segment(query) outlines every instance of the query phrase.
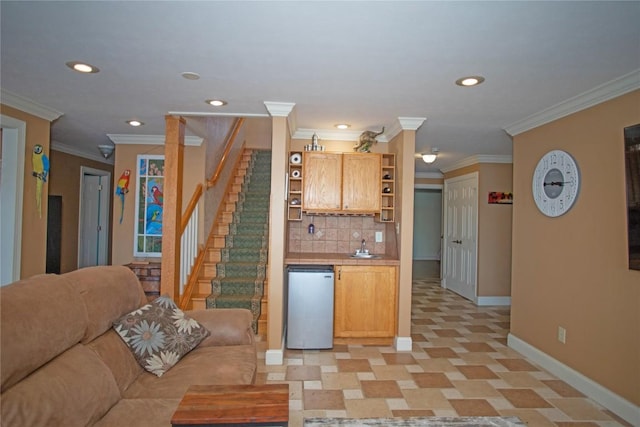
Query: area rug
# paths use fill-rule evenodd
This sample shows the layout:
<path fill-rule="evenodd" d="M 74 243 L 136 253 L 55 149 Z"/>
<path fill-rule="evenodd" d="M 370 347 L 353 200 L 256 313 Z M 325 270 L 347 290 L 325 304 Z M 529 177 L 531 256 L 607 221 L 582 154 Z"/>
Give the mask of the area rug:
<path fill-rule="evenodd" d="M 337 418 L 304 418 L 304 427 L 367 427 L 371 426 L 380 427 L 384 426 L 397 427 L 525 427 L 526 425 L 517 417 L 412 417 L 408 418 L 379 418 L 359 419 Z"/>

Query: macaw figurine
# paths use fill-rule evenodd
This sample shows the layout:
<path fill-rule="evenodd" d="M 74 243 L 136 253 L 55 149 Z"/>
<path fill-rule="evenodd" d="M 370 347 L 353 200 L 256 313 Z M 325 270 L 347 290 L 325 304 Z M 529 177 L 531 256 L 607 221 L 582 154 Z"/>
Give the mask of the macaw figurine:
<path fill-rule="evenodd" d="M 160 206 L 163 206 L 163 195 L 162 191 L 156 186 L 152 186 L 152 195 L 155 203 Z"/>
<path fill-rule="evenodd" d="M 125 194 L 129 192 L 128 188 L 130 179 L 130 173 L 131 173 L 130 169 L 125 169 L 121 175 L 118 181 L 116 188 L 115 194 L 119 196 L 121 200 L 121 213 L 119 223 L 122 224 L 124 210 Z"/>
<path fill-rule="evenodd" d="M 49 160 L 44 151 L 44 147 L 37 143 L 34 147 L 32 157 L 33 176 L 36 177 L 36 204 L 39 215 L 41 218 L 42 210 L 41 205 L 43 184 L 47 181 L 47 177 L 49 172 Z"/>

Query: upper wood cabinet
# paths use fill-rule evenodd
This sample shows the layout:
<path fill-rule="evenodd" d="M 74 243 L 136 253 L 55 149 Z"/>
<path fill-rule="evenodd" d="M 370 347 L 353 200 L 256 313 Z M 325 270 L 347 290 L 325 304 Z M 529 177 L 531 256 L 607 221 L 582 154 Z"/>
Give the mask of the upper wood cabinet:
<path fill-rule="evenodd" d="M 380 209 L 381 175 L 381 156 L 378 154 L 364 154 L 351 153 L 343 155 L 342 192 L 342 210 L 350 212 L 378 212 Z"/>
<path fill-rule="evenodd" d="M 303 158 L 303 202 L 302 207 L 304 211 L 324 213 L 336 212 L 355 213 L 376 213 L 380 211 L 381 173 L 381 154 L 369 153 L 347 153 L 305 152 Z"/>
<path fill-rule="evenodd" d="M 335 211 L 341 209 L 341 193 L 340 188 L 342 184 L 342 155 L 336 153 L 314 152 L 305 152 L 303 156 L 303 181 L 304 185 L 303 196 L 303 210 L 326 211 Z"/>

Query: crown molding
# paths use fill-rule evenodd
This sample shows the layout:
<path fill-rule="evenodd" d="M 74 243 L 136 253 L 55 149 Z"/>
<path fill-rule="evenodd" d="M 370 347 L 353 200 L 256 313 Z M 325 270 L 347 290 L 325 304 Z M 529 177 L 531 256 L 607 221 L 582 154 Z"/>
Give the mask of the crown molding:
<path fill-rule="evenodd" d="M 423 117 L 398 117 L 398 121 L 403 131 L 404 130 L 416 130 L 422 126 L 422 125 L 427 119 Z"/>
<path fill-rule="evenodd" d="M 463 159 L 447 167 L 441 169 L 442 173 L 447 173 L 459 169 L 476 164 L 485 163 L 494 163 L 509 164 L 513 162 L 513 159 L 511 155 L 475 155 Z"/>
<path fill-rule="evenodd" d="M 640 69 L 639 69 L 580 94 L 509 125 L 503 128 L 509 135 L 514 136 L 553 121 L 625 94 L 635 90 L 640 89 Z"/>
<path fill-rule="evenodd" d="M 294 134 L 297 130 L 297 115 L 296 113 L 297 111 L 294 107 L 292 111 L 287 117 L 287 119 L 289 134 L 290 138 L 294 138 Z"/>
<path fill-rule="evenodd" d="M 122 134 L 107 134 L 107 137 L 116 145 L 133 145 L 137 144 L 144 145 L 165 145 L 165 135 L 144 135 Z M 202 146 L 203 138 L 196 136 L 184 136 L 184 146 Z"/>
<path fill-rule="evenodd" d="M 415 174 L 415 178 L 430 179 L 442 179 L 444 175 L 440 172 L 416 172 Z"/>
<path fill-rule="evenodd" d="M 286 117 L 290 114 L 294 107 L 296 103 L 280 102 L 276 102 L 264 101 L 264 104 L 268 111 L 271 116 L 276 117 Z"/>
<path fill-rule="evenodd" d="M 38 103 L 30 99 L 14 94 L 3 89 L 0 89 L 0 99 L 1 103 L 8 106 L 49 121 L 54 121 L 64 114 L 64 113 L 58 111 Z"/>
<path fill-rule="evenodd" d="M 385 142 L 389 142 L 390 141 L 403 131 L 402 127 L 399 121 L 395 120 L 392 124 L 388 129 L 383 136 L 384 136 L 386 140 Z"/>
<path fill-rule="evenodd" d="M 112 165 L 114 164 L 114 160 L 113 156 L 106 160 L 101 154 L 89 152 L 79 148 L 72 146 L 53 140 L 51 142 L 51 150 L 57 151 L 83 158 L 88 159 L 107 164 Z M 96 148 L 97 151 L 97 145 Z"/>
<path fill-rule="evenodd" d="M 389 142 L 404 130 L 417 130 L 426 120 L 426 118 L 399 117 L 398 117 L 396 121 L 390 126 L 383 136 L 385 138 L 385 142 Z"/>

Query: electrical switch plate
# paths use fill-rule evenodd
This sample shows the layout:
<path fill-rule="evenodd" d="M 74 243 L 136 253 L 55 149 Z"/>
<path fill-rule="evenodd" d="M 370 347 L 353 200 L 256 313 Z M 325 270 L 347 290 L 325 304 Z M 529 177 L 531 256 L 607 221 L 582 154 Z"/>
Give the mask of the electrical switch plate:
<path fill-rule="evenodd" d="M 375 234 L 375 241 L 376 243 L 380 243 L 383 242 L 383 235 L 382 231 L 376 231 Z"/>
<path fill-rule="evenodd" d="M 558 329 L 558 341 L 559 341 L 564 344 L 565 342 L 566 344 L 566 329 L 562 327 L 559 326 Z"/>

